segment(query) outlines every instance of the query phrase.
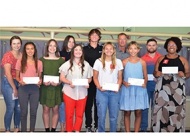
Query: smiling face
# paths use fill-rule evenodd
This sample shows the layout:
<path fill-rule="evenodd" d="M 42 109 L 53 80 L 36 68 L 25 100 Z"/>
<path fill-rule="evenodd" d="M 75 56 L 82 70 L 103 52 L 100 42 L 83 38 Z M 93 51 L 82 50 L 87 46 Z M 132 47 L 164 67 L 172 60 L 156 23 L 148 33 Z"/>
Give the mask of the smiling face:
<path fill-rule="evenodd" d="M 82 54 L 83 54 L 82 49 L 80 46 L 76 46 L 78 47 L 74 48 L 74 57 L 77 58 L 81 58 Z"/>
<path fill-rule="evenodd" d="M 138 54 L 140 50 L 136 44 L 131 44 L 128 48 L 128 50 L 129 54 L 133 57 L 137 56 L 137 54 Z"/>
<path fill-rule="evenodd" d="M 107 44 L 107 46 L 106 44 L 103 50 L 103 51 L 105 54 L 105 55 L 110 57 L 111 56 L 112 56 L 115 51 L 112 45 L 111 44 Z"/>
<path fill-rule="evenodd" d="M 16 51 L 20 50 L 21 46 L 21 41 L 18 39 L 13 39 L 11 45 L 12 50 Z"/>
<path fill-rule="evenodd" d="M 177 45 L 174 43 L 176 42 L 170 41 L 168 43 L 167 49 L 168 53 L 173 54 L 175 54 L 177 50 Z"/>
<path fill-rule="evenodd" d="M 68 42 L 68 46 L 67 44 L 68 48 L 68 50 L 71 50 L 74 46 L 74 39 L 72 38 L 70 38 Z"/>
<path fill-rule="evenodd" d="M 35 52 L 35 49 L 33 45 L 32 44 L 28 44 L 27 46 L 26 44 L 26 50 L 25 50 L 28 57 L 33 57 Z"/>
<path fill-rule="evenodd" d="M 120 35 L 118 38 L 118 45 L 121 47 L 126 47 L 127 41 L 127 37 L 124 35 Z"/>
<path fill-rule="evenodd" d="M 56 43 L 53 41 L 51 41 L 48 47 L 48 52 L 51 54 L 55 54 L 57 47 Z"/>
<path fill-rule="evenodd" d="M 93 42 L 98 42 L 99 41 L 99 37 L 98 34 L 94 33 L 93 32 L 90 36 L 90 41 Z"/>

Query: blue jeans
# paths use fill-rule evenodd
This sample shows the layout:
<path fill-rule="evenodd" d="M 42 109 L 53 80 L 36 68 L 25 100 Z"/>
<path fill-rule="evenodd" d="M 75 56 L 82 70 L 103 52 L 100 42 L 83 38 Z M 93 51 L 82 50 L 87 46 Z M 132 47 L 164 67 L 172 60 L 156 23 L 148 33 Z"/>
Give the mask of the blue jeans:
<path fill-rule="evenodd" d="M 13 90 L 6 77 L 3 77 L 2 82 L 2 92 L 6 106 L 6 111 L 4 117 L 5 132 L 6 131 L 10 131 L 10 128 L 13 115 L 14 113 L 14 128 L 19 128 L 20 122 L 20 107 L 18 99 L 14 100 L 12 100 L 12 96 Z M 18 83 L 14 78 L 14 82 L 18 90 Z"/>
<path fill-rule="evenodd" d="M 61 123 L 65 123 L 65 105 L 63 101 L 59 107 L 59 122 Z"/>
<path fill-rule="evenodd" d="M 142 110 L 141 127 L 140 125 L 141 130 L 146 131 L 147 131 L 148 125 L 148 120 L 149 108 Z M 147 86 L 147 90 L 149 101 L 150 104 L 151 102 L 151 107 L 153 107 L 154 92 L 155 91 L 149 91 Z"/>
<path fill-rule="evenodd" d="M 98 132 L 105 132 L 105 122 L 107 110 L 108 107 L 109 113 L 110 130 L 110 132 L 116 132 L 117 130 L 117 122 L 119 110 L 119 105 L 120 95 L 119 91 L 118 93 L 116 93 L 112 91 L 105 91 L 103 92 L 97 89 L 96 100 L 97 109 L 98 117 Z"/>

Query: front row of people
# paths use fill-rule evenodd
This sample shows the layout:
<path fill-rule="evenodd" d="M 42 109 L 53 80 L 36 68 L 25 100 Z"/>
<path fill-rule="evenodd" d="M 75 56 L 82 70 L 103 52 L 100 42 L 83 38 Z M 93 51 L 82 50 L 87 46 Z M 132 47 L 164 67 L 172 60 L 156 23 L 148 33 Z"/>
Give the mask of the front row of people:
<path fill-rule="evenodd" d="M 21 45 L 21 41 L 17 36 L 10 41 L 15 44 L 11 44 L 13 50 L 8 54 L 12 54 L 15 59 L 14 63 L 16 71 L 6 72 L 6 69 L 4 79 L 10 80 L 10 84 L 13 89 L 13 98 L 18 99 L 21 111 L 21 132 L 27 132 L 27 124 L 28 102 L 30 106 L 30 130 L 32 133 L 35 129 L 36 118 L 39 100 L 43 107 L 43 118 L 45 130 L 54 132 L 57 126 L 59 115 L 59 106 L 63 100 L 65 104 L 66 128 L 66 132 L 79 132 L 81 131 L 87 98 L 87 88 L 89 87 L 89 83 L 93 80 L 97 88 L 96 102 L 98 117 L 98 132 L 105 132 L 105 124 L 107 109 L 108 107 L 109 116 L 110 132 L 117 132 L 117 121 L 119 109 L 124 111 L 125 130 L 130 133 L 130 119 L 131 111 L 135 112 L 134 132 L 138 132 L 140 130 L 141 118 L 141 110 L 149 108 L 148 96 L 146 86 L 148 80 L 146 62 L 137 56 L 141 48 L 135 41 L 129 42 L 127 49 L 130 56 L 122 61 L 116 58 L 116 50 L 114 45 L 110 41 L 104 44 L 101 57 L 96 60 L 92 68 L 87 61 L 84 60 L 84 54 L 82 45 L 76 44 L 71 50 L 71 58 L 66 62 L 59 55 L 58 43 L 52 39 L 48 41 L 45 56 L 38 60 L 37 55 L 37 50 L 33 42 L 27 42 L 24 46 L 22 58 L 19 51 Z M 155 125 L 160 125 L 156 118 L 158 116 L 154 110 L 153 114 L 153 130 L 157 131 L 161 131 L 164 129 L 166 131 L 183 131 L 184 128 L 183 123 L 184 116 L 185 95 L 183 92 L 184 87 L 182 87 L 181 90 L 177 89 L 179 85 L 184 86 L 184 80 L 181 77 L 190 77 L 188 61 L 182 57 L 178 59 L 179 63 L 174 66 L 179 67 L 179 72 L 177 77 L 163 76 L 160 64 L 164 64 L 164 66 L 172 65 L 175 63 L 169 63 L 169 61 L 177 57 L 178 58 L 177 52 L 181 50 L 171 39 L 165 47 L 168 52 L 167 58 L 159 59 L 156 65 L 156 71 L 155 76 L 161 78 L 162 76 L 164 81 L 171 78 L 171 87 L 167 88 L 167 84 L 157 86 L 155 106 L 157 105 L 156 109 L 164 108 L 162 109 L 167 113 L 167 105 L 177 104 L 175 112 L 171 112 L 175 115 L 169 115 L 171 119 L 163 117 L 162 122 L 165 120 L 169 123 L 167 128 L 161 128 Z M 44 81 L 44 77 L 45 75 L 60 76 L 60 82 Z M 37 84 L 26 84 L 23 79 L 25 77 L 39 77 Z M 10 56 L 6 59 L 3 57 L 2 64 L 6 67 L 12 68 L 6 63 L 10 63 Z M 80 79 L 87 84 L 81 85 L 74 84 L 74 80 L 80 81 Z M 179 125 L 180 121 L 175 126 L 174 118 L 181 118 L 181 125 Z M 50 127 L 50 108 L 53 112 L 52 119 L 52 124 Z M 173 98 L 164 96 L 170 91 Z M 19 124 L 18 121 L 15 125 L 15 131 L 16 129 L 18 132 Z M 174 77 L 178 79 L 179 76 L 179 82 L 172 82 Z M 10 131 L 10 126 L 6 125 L 6 131 Z M 5 122 L 9 119 L 8 114 L 5 121 Z M 136 83 L 137 79 L 141 84 Z M 16 86 L 15 82 L 20 86 Z M 4 102 L 8 101 L 6 98 Z M 19 44 L 16 46 L 16 42 Z M 165 101 L 160 100 L 161 98 Z M 64 84 L 62 88 L 62 83 Z"/>

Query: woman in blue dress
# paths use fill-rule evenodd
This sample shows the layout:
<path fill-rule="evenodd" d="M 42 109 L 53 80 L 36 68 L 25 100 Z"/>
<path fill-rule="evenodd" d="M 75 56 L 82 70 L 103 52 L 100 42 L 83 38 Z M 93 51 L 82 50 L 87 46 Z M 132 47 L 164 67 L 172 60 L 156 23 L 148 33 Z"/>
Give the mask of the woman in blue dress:
<path fill-rule="evenodd" d="M 146 64 L 144 60 L 140 59 L 138 56 L 140 49 L 139 45 L 134 41 L 130 42 L 127 48 L 128 51 L 130 55 L 129 57 L 123 60 L 124 72 L 123 78 L 124 76 L 123 84 L 121 88 L 120 108 L 120 110 L 123 110 L 124 112 L 124 116 L 125 126 L 126 132 L 130 132 L 130 119 L 131 111 L 133 111 L 135 112 L 135 116 L 134 131 L 137 132 L 138 132 L 140 128 L 141 118 L 141 110 L 145 109 L 149 107 L 147 89 L 146 91 L 147 78 L 148 80 L 147 73 Z M 134 78 L 134 80 L 133 81 L 141 79 L 141 81 L 143 81 L 142 85 L 135 85 L 130 84 L 129 78 Z"/>

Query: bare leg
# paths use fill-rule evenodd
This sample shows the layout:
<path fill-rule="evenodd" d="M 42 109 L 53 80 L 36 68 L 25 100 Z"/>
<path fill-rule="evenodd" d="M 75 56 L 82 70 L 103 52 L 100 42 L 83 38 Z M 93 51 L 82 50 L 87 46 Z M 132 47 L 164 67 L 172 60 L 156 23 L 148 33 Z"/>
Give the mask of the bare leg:
<path fill-rule="evenodd" d="M 55 105 L 52 109 L 52 128 L 56 128 L 58 123 L 59 113 L 58 115 L 59 111 L 58 112 L 59 108 L 57 104 L 56 107 Z"/>
<path fill-rule="evenodd" d="M 135 117 L 134 130 L 135 132 L 139 132 L 140 128 L 141 120 L 141 110 L 135 110 Z"/>
<path fill-rule="evenodd" d="M 124 111 L 124 116 L 125 124 L 125 128 L 126 132 L 130 132 L 130 119 L 131 111 Z"/>
<path fill-rule="evenodd" d="M 60 123 L 61 128 L 61 132 L 65 132 L 65 123 Z"/>
<path fill-rule="evenodd" d="M 50 114 L 50 108 L 44 105 L 43 106 L 43 114 L 42 114 L 44 126 L 45 128 L 49 128 L 49 124 Z"/>

